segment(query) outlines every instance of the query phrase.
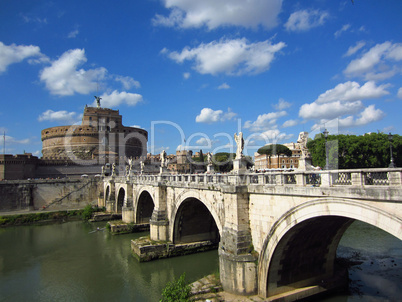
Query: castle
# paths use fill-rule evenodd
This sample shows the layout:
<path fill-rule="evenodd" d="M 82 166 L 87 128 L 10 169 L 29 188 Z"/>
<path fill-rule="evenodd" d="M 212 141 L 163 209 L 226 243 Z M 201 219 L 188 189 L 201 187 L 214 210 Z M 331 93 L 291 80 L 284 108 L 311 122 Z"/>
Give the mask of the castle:
<path fill-rule="evenodd" d="M 133 127 L 127 127 L 122 125 L 122 117 L 117 110 L 113 110 L 108 108 L 94 107 L 87 107 L 86 105 L 84 112 L 81 125 L 76 125 L 52 127 L 42 130 L 41 134 L 43 159 L 56 159 L 83 160 L 104 159 L 103 162 L 112 162 L 124 158 L 137 158 L 142 156 L 146 156 L 147 152 L 146 148 L 147 144 L 148 134 L 146 130 Z"/>

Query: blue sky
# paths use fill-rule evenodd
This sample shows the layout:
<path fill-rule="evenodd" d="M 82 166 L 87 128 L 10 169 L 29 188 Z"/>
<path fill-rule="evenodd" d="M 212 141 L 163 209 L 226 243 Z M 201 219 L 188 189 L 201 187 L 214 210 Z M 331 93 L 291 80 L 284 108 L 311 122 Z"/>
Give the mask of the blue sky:
<path fill-rule="evenodd" d="M 381 131 L 400 134 L 402 91 L 402 0 L 353 0 L 316 0 L 306 1 L 284 0 L 170 0 L 68 1 L 0 0 L 0 131 L 6 133 L 6 153 L 16 154 L 25 151 L 41 156 L 40 131 L 45 128 L 79 122 L 85 105 L 94 106 L 94 95 L 102 96 L 102 106 L 120 110 L 125 126 L 140 126 L 149 132 L 148 151 L 158 153 L 164 149 L 169 155 L 179 148 L 217 152 L 235 150 L 233 134 L 242 130 L 246 144 L 244 152 L 251 155 L 260 147 L 270 142 L 279 143 L 295 142 L 300 131 L 308 131 L 312 137 L 326 128 L 332 133 L 357 134 Z"/>

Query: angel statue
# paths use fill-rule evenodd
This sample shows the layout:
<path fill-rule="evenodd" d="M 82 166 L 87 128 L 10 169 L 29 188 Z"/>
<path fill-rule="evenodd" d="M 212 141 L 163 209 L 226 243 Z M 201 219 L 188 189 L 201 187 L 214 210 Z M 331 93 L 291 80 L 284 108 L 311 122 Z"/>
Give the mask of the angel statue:
<path fill-rule="evenodd" d="M 100 100 L 103 98 L 96 96 L 94 96 L 96 100 L 97 104 L 97 107 L 100 108 L 101 107 L 100 102 Z"/>
<path fill-rule="evenodd" d="M 241 159 L 243 156 L 244 141 L 242 131 L 241 133 L 240 131 L 238 136 L 236 132 L 234 135 L 234 138 L 237 145 L 236 155 L 236 159 Z"/>

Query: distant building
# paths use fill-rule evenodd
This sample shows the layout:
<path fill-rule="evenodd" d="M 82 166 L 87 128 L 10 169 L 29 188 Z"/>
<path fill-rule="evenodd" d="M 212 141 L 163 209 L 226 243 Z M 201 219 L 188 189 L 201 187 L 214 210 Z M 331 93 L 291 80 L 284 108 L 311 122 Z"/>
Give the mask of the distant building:
<path fill-rule="evenodd" d="M 146 156 L 146 150 L 148 135 L 147 131 L 143 129 L 132 127 L 127 127 L 122 125 L 122 117 L 117 110 L 98 107 L 85 107 L 81 125 L 74 125 L 53 127 L 42 130 L 41 134 L 42 142 L 42 152 L 44 160 L 63 160 L 67 159 L 74 160 L 80 160 L 103 159 L 103 162 L 115 162 L 122 158 L 137 158 L 142 156 Z"/>
<path fill-rule="evenodd" d="M 260 154 L 256 152 L 254 156 L 254 164 L 255 170 L 259 171 L 269 169 L 298 169 L 299 159 L 302 155 L 298 144 L 294 143 L 287 143 L 283 145 L 289 148 L 292 152 L 292 156 L 287 156 L 283 154 L 271 155 L 271 156 L 264 154 Z"/>
<path fill-rule="evenodd" d="M 194 170 L 194 166 L 192 163 L 192 158 L 193 152 L 190 150 L 179 150 L 177 151 L 176 152 L 176 157 L 169 162 L 168 165 L 168 169 L 179 174 L 184 173 L 190 173 Z"/>

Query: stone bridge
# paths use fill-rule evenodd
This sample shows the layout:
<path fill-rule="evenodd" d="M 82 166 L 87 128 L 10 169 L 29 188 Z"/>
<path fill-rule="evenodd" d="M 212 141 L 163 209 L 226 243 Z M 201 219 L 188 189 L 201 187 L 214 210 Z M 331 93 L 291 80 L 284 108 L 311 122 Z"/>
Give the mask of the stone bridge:
<path fill-rule="evenodd" d="M 339 286 L 340 272 L 335 263 L 337 246 L 344 232 L 353 221 L 359 220 L 377 227 L 402 240 L 402 169 L 373 169 L 308 172 L 278 172 L 241 174 L 153 175 L 138 175 L 127 177 L 110 177 L 104 179 L 104 190 L 99 201 L 110 211 L 121 212 L 124 222 L 137 223 L 150 222 L 150 239 L 163 240 L 175 244 L 208 240 L 219 243 L 220 278 L 225 291 L 243 295 L 257 294 L 270 300 L 286 296 L 289 301 L 308 296 Z"/>

